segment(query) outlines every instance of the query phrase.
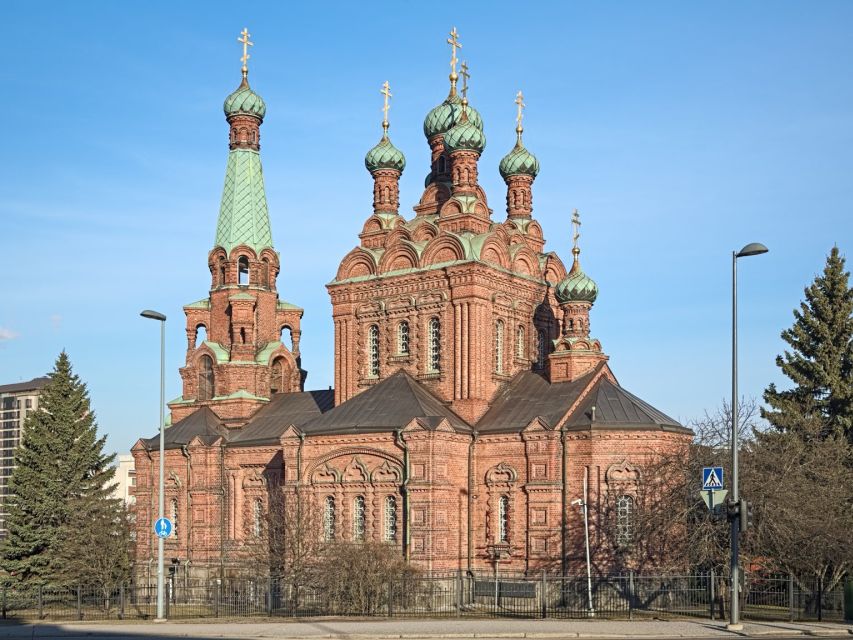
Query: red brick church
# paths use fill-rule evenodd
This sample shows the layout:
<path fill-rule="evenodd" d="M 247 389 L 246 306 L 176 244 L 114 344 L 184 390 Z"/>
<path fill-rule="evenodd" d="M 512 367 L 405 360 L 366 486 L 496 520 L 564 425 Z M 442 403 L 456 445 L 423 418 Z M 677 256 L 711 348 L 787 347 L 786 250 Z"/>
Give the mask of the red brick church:
<path fill-rule="evenodd" d="M 598 340 L 590 334 L 590 314 L 599 289 L 580 267 L 577 226 L 570 270 L 545 244 L 543 230 L 533 215 L 533 186 L 540 164 L 522 140 L 522 101 L 519 93 L 515 142 L 498 167 L 506 183 L 506 214 L 494 212 L 478 182 L 479 160 L 486 142 L 482 117 L 467 101 L 467 70 L 457 88 L 455 31 L 449 95 L 427 114 L 422 128 L 429 148 L 429 175 L 411 219 L 400 214 L 398 183 L 407 161 L 390 140 L 386 106 L 381 139 L 367 154 L 364 162 L 374 181 L 372 214 L 366 219 L 357 245 L 343 258 L 327 288 L 333 305 L 335 374 L 333 390 L 304 390 L 307 373 L 300 367 L 301 308 L 280 298 L 276 283 L 281 264 L 273 243 L 260 159 L 260 127 L 266 115 L 265 101 L 250 88 L 244 64 L 242 82 L 223 104 L 230 130 L 226 176 L 213 246 L 207 258 L 212 281 L 207 297 L 185 306 L 187 346 L 182 395 L 169 403 L 172 425 L 166 429 L 166 515 L 175 521 L 175 532 L 166 542 L 166 558 L 191 575 L 212 570 L 239 572 L 240 551 L 264 510 L 283 495 L 301 495 L 319 517 L 316 535 L 327 541 L 382 541 L 395 545 L 403 556 L 427 571 L 487 569 L 499 558 L 502 569 L 529 571 L 573 567 L 583 556 L 582 512 L 572 501 L 586 498 L 593 524 L 629 542 L 643 460 L 650 452 L 672 450 L 690 439 L 690 431 L 621 387 Z M 135 444 L 138 567 L 156 562 L 156 540 L 151 533 L 157 514 L 159 437 Z M 614 528 L 601 527 L 599 505 L 611 497 L 618 503 Z"/>

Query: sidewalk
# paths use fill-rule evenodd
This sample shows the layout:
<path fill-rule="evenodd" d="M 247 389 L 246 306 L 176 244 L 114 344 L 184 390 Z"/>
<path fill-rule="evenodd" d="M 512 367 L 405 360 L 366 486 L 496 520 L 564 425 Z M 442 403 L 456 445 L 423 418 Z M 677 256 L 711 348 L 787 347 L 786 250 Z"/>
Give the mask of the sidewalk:
<path fill-rule="evenodd" d="M 728 632 L 724 622 L 694 619 L 658 620 L 503 620 L 499 619 L 473 620 L 437 619 L 352 621 L 339 619 L 298 621 L 268 619 L 264 621 L 172 622 L 157 624 L 151 622 L 57 623 L 22 624 L 8 623 L 0 625 L 0 640 L 47 638 L 89 638 L 106 639 L 134 637 L 247 638 L 278 638 L 292 640 L 314 640 L 327 639 L 354 640 L 500 638 L 538 638 L 542 639 L 575 638 L 684 638 L 803 636 L 830 637 L 853 637 L 853 628 L 850 624 L 806 622 L 745 622 L 743 632 Z"/>

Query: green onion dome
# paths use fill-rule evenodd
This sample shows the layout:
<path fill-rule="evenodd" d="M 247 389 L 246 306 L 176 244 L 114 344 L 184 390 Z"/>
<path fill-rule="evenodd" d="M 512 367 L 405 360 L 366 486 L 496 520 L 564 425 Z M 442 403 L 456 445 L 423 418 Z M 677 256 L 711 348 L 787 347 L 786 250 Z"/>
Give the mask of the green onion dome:
<path fill-rule="evenodd" d="M 402 173 L 406 165 L 405 155 L 393 145 L 387 135 L 383 135 L 379 143 L 370 150 L 365 157 L 365 165 L 368 171 L 372 173 L 381 169 L 391 169 Z"/>
<path fill-rule="evenodd" d="M 462 101 L 457 94 L 453 93 L 440 104 L 431 110 L 425 118 L 423 128 L 426 138 L 430 139 L 437 135 L 446 133 L 460 121 L 462 112 Z M 469 121 L 482 131 L 483 127 L 482 117 L 476 110 L 468 105 L 467 110 Z"/>
<path fill-rule="evenodd" d="M 501 159 L 499 166 L 499 170 L 502 177 L 506 180 L 509 176 L 516 175 L 527 175 L 534 178 L 538 175 L 540 168 L 538 159 L 523 146 L 520 134 L 518 140 L 513 149 Z"/>
<path fill-rule="evenodd" d="M 557 301 L 561 304 L 572 302 L 587 302 L 591 304 L 595 302 L 598 294 L 598 288 L 595 282 L 581 270 L 577 255 L 580 252 L 575 248 L 575 260 L 572 268 L 565 278 L 558 283 L 555 288 L 555 294 Z"/>
<path fill-rule="evenodd" d="M 247 115 L 256 117 L 263 121 L 266 111 L 266 107 L 262 98 L 250 88 L 246 77 L 244 76 L 240 86 L 226 98 L 223 106 L 226 117 L 238 115 Z"/>
<path fill-rule="evenodd" d="M 467 150 L 474 151 L 481 155 L 487 142 L 484 133 L 475 123 L 465 117 L 461 117 L 460 122 L 457 124 L 445 134 L 444 141 L 445 148 L 451 153 L 458 150 Z"/>

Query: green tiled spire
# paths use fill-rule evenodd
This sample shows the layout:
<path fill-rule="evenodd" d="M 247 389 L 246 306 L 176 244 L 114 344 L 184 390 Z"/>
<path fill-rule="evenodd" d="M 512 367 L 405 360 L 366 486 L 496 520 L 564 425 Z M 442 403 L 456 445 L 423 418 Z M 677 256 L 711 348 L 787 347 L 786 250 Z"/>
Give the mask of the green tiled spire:
<path fill-rule="evenodd" d="M 238 245 L 246 244 L 258 253 L 264 248 L 272 246 L 272 237 L 264 185 L 260 155 L 257 150 L 237 148 L 229 152 L 224 185 L 216 233 L 215 246 L 221 246 L 228 252 Z"/>

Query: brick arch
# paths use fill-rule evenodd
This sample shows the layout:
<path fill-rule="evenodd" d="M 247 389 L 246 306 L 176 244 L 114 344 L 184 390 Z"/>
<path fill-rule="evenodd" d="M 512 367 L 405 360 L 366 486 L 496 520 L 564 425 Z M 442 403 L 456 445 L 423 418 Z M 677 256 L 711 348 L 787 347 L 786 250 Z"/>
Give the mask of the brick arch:
<path fill-rule="evenodd" d="M 527 227 L 527 234 L 531 237 L 537 240 L 543 241 L 544 237 L 542 229 L 538 222 L 535 220 L 531 220 Z"/>
<path fill-rule="evenodd" d="M 362 233 L 370 233 L 379 231 L 383 230 L 383 224 L 381 219 L 374 215 L 371 215 L 366 221 L 362 229 Z"/>
<path fill-rule="evenodd" d="M 229 260 L 236 261 L 242 256 L 247 257 L 250 262 L 257 261 L 258 259 L 258 254 L 249 245 L 241 244 L 233 248 L 229 254 Z"/>
<path fill-rule="evenodd" d="M 412 240 L 417 241 L 415 242 L 429 241 L 436 237 L 439 232 L 437 227 L 431 223 L 424 221 L 415 227 L 412 233 Z"/>
<path fill-rule="evenodd" d="M 504 268 L 510 268 L 510 256 L 507 247 L 508 238 L 504 239 L 495 234 L 485 242 L 480 251 L 480 259 L 486 262 L 499 265 Z"/>
<path fill-rule="evenodd" d="M 344 280 L 352 277 L 376 275 L 376 266 L 374 258 L 369 252 L 357 247 L 350 252 L 342 261 L 338 270 L 336 277 L 337 280 Z"/>
<path fill-rule="evenodd" d="M 547 257 L 543 271 L 543 278 L 552 284 L 555 284 L 567 276 L 567 271 L 561 259 L 554 253 L 550 253 Z"/>
<path fill-rule="evenodd" d="M 416 268 L 419 266 L 419 262 L 417 253 L 411 245 L 406 242 L 401 242 L 386 250 L 379 262 L 378 273 L 385 273 L 398 270 Z"/>
<path fill-rule="evenodd" d="M 529 276 L 539 277 L 541 274 L 538 260 L 532 250 L 525 245 L 517 245 L 514 254 L 512 264 L 512 271 Z"/>
<path fill-rule="evenodd" d="M 304 474 L 304 479 L 310 482 L 315 470 L 337 458 L 350 456 L 354 457 L 359 456 L 369 456 L 383 459 L 402 468 L 404 462 L 395 456 L 386 452 L 376 449 L 365 447 L 352 447 L 336 450 L 328 453 L 320 457 L 308 466 Z"/>
<path fill-rule="evenodd" d="M 425 248 L 422 255 L 422 265 L 425 266 L 442 262 L 447 262 L 457 260 L 463 260 L 465 256 L 465 251 L 463 245 L 456 237 L 449 235 L 441 235 L 429 242 Z"/>
<path fill-rule="evenodd" d="M 403 241 L 407 241 L 411 240 L 411 234 L 409 230 L 402 226 L 397 226 L 394 230 L 390 232 L 386 238 L 385 243 L 386 249 Z"/>

